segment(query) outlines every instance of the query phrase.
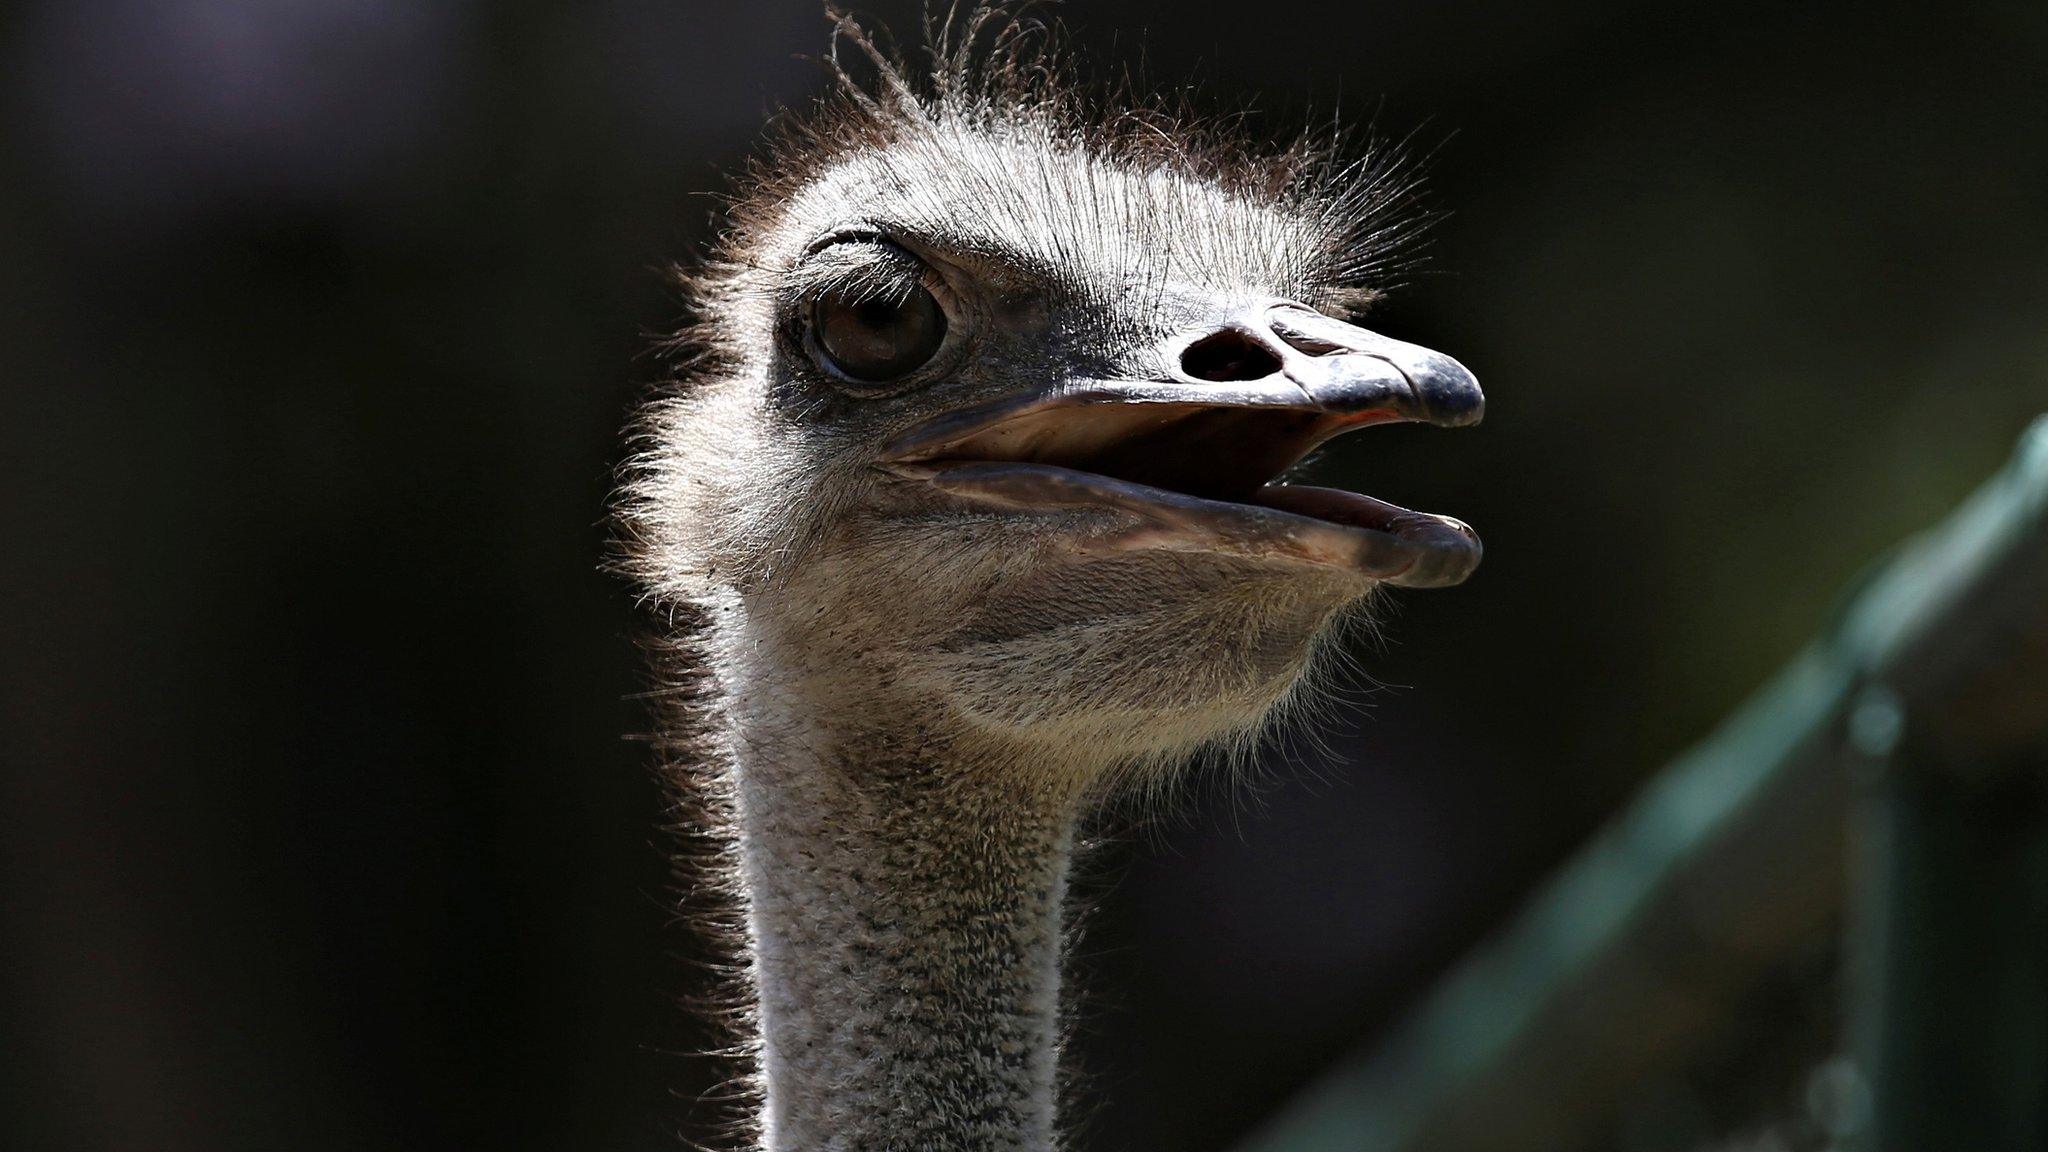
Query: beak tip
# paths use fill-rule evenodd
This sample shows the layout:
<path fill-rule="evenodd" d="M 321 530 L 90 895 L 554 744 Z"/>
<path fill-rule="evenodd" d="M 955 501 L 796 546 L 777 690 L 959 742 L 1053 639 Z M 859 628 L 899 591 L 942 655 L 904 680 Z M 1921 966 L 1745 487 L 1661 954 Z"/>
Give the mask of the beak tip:
<path fill-rule="evenodd" d="M 1485 404 L 1484 394 L 1473 374 L 1462 365 L 1448 357 L 1433 355 L 1425 371 L 1417 373 L 1412 383 L 1431 422 L 1448 427 L 1463 427 L 1477 424 L 1483 419 Z"/>

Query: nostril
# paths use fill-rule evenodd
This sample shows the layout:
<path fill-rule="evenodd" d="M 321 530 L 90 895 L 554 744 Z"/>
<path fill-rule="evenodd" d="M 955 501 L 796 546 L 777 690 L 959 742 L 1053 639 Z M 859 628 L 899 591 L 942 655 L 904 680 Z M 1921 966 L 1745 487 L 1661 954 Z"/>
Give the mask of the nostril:
<path fill-rule="evenodd" d="M 1274 352 L 1248 333 L 1234 329 L 1226 329 L 1203 338 L 1188 346 L 1181 355 L 1181 369 L 1193 378 L 1210 381 L 1248 381 L 1262 379 L 1280 370 L 1282 362 Z"/>

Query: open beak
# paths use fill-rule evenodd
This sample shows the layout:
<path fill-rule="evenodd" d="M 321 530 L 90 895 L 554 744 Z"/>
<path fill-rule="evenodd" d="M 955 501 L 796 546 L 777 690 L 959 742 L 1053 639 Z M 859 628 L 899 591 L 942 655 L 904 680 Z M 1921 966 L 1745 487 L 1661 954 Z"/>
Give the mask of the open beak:
<path fill-rule="evenodd" d="M 950 412 L 911 429 L 883 449 L 882 468 L 972 503 L 1021 511 L 1106 507 L 1133 514 L 1134 527 L 1084 544 L 1093 551 L 1168 550 L 1206 552 L 1347 570 L 1372 579 L 1416 588 L 1458 584 L 1478 566 L 1482 547 L 1471 529 L 1451 517 L 1415 512 L 1358 493 L 1281 483 L 1279 478 L 1315 448 L 1339 434 L 1378 423 L 1421 422 L 1450 427 L 1478 422 L 1484 398 L 1472 374 L 1450 357 L 1386 338 L 1298 305 L 1280 303 L 1182 344 L 1169 380 L 1083 379 Z"/>

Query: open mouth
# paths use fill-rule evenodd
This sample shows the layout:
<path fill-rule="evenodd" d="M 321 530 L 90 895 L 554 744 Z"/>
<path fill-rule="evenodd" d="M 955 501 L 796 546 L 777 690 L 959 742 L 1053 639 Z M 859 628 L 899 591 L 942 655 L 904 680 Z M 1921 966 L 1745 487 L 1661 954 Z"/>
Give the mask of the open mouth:
<path fill-rule="evenodd" d="M 1417 386 L 1383 360 L 1364 376 L 1354 370 L 1334 386 L 1307 386 L 1276 378 L 1245 384 L 1095 381 L 1039 395 L 1009 398 L 940 416 L 895 440 L 884 453 L 883 468 L 976 504 L 1023 511 L 1107 507 L 1131 513 L 1135 527 L 1083 544 L 1097 551 L 1168 550 L 1222 554 L 1341 570 L 1401 586 L 1432 587 L 1459 584 L 1477 567 L 1482 549 L 1474 531 L 1453 518 L 1408 509 L 1358 493 L 1286 483 L 1282 477 L 1316 447 L 1342 433 L 1377 424 L 1412 421 L 1449 425 L 1470 424 L 1479 417 L 1478 391 L 1445 396 Z"/>

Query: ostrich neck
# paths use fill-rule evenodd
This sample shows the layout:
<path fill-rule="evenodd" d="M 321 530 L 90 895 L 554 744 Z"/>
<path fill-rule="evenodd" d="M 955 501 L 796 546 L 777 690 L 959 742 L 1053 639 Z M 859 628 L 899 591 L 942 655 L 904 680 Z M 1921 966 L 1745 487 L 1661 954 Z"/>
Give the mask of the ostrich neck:
<path fill-rule="evenodd" d="M 784 713 L 771 740 L 743 728 L 737 772 L 742 873 L 748 892 L 766 1088 L 765 1147 L 772 1151 L 931 1149 L 1043 1152 L 1053 1146 L 1060 913 L 1073 834 L 1073 803 L 1025 782 L 1046 777 L 904 723 L 902 732 L 831 723 L 832 717 L 791 717 Z"/>

